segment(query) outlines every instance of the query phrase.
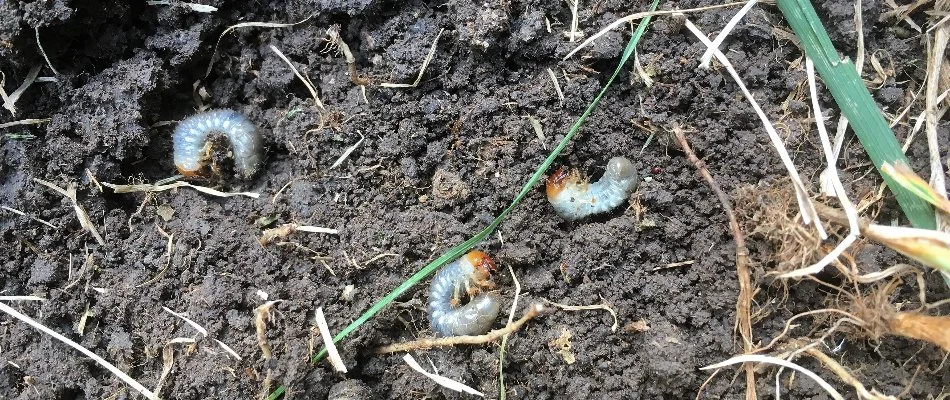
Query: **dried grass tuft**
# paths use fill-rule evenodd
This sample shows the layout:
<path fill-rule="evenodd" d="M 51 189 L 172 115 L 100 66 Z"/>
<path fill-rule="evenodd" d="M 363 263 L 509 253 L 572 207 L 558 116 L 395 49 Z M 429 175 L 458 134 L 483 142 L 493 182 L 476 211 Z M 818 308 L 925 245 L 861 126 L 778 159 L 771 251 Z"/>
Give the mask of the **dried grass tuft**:
<path fill-rule="evenodd" d="M 815 230 L 802 224 L 797 201 L 790 182 L 785 178 L 775 183 L 763 185 L 751 185 L 738 188 L 734 196 L 735 212 L 742 231 L 748 233 L 749 237 L 763 239 L 772 245 L 771 254 L 759 258 L 756 266 L 759 270 L 768 265 L 769 273 L 781 274 L 803 268 L 818 262 L 829 249 L 823 249 L 823 242 Z M 828 231 L 833 236 L 840 234 L 839 227 L 828 225 Z"/>

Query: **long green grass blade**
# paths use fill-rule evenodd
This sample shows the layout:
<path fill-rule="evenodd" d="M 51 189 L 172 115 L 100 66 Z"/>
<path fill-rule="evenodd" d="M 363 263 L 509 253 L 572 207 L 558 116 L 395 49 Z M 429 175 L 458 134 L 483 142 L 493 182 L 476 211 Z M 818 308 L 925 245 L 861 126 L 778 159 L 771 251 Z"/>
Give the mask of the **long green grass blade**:
<path fill-rule="evenodd" d="M 267 400 L 275 400 L 285 393 L 286 389 L 284 386 L 280 386 L 268 395 Z"/>
<path fill-rule="evenodd" d="M 591 110 L 601 96 L 611 84 L 613 80 L 626 62 L 629 56 L 634 52 L 639 41 L 650 21 L 653 16 L 648 16 L 641 21 L 626 47 L 618 65 L 610 79 L 601 92 L 589 106 L 587 110 Z M 502 337 L 499 353 L 499 400 L 506 400 L 506 392 L 503 367 L 508 334 Z M 649 11 L 655 11 L 660 0 L 654 0 Z M 561 142 L 566 144 L 567 137 Z M 647 142 L 649 145 L 650 138 Z M 568 135 L 573 135 L 573 132 Z"/>
<path fill-rule="evenodd" d="M 847 117 L 860 141 L 880 174 L 883 163 L 897 164 L 899 162 L 910 165 L 903 153 L 900 146 L 851 61 L 846 58 L 842 60 L 833 45 L 809 0 L 778 0 L 777 4 L 791 27 L 799 38 L 806 53 L 813 61 L 816 68 L 842 112 Z M 908 190 L 902 187 L 887 175 L 882 174 L 883 179 L 894 194 L 899 204 L 912 225 L 919 228 L 936 229 L 935 214 L 931 206 Z"/>
<path fill-rule="evenodd" d="M 539 182 L 546 171 L 578 131 L 584 122 L 596 107 L 633 52 L 649 20 L 647 17 L 631 38 L 621 57 L 619 64 L 612 75 L 597 96 L 593 99 L 584 112 L 572 126 L 567 134 L 537 169 L 514 199 L 490 224 L 468 240 L 454 247 L 421 269 L 373 305 L 365 312 L 339 332 L 333 338 L 334 343 L 338 342 L 363 324 L 389 304 L 423 279 L 445 264 L 459 257 L 476 245 L 495 230 L 533 188 Z M 311 362 L 317 362 L 327 355 L 325 348 L 311 358 Z M 654 0 L 654 9 L 659 0 Z"/>

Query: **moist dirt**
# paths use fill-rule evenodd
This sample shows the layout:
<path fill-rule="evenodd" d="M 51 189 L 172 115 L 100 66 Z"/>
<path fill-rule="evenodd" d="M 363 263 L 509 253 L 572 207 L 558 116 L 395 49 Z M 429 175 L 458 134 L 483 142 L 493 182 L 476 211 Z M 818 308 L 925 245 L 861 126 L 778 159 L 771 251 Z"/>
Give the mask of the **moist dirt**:
<path fill-rule="evenodd" d="M 40 78 L 16 102 L 16 116 L 0 109 L 0 124 L 30 117 L 48 122 L 0 129 L 0 204 L 28 215 L 0 210 L 0 295 L 37 295 L 46 301 L 6 302 L 110 361 L 167 399 L 260 398 L 282 384 L 289 398 L 464 398 L 409 369 L 398 355 L 375 355 L 374 347 L 430 335 L 425 309 L 427 281 L 416 286 L 339 344 L 348 374 L 308 360 L 321 346 L 313 311 L 322 306 L 332 332 L 337 332 L 426 263 L 475 234 L 502 211 L 603 86 L 617 62 L 632 29 L 613 30 L 569 60 L 571 9 L 562 1 L 433 2 L 377 0 L 210 1 L 217 11 L 201 14 L 182 3 L 158 4 L 58 0 L 39 2 L 0 2 L 0 68 L 8 95 L 38 66 Z M 724 68 L 698 69 L 703 48 L 676 19 L 661 16 L 651 25 L 638 49 L 638 63 L 654 84 L 647 86 L 630 63 L 557 161 L 597 178 L 612 155 L 633 158 L 644 180 L 626 208 L 581 222 L 566 222 L 555 215 L 538 184 L 492 236 L 477 246 L 495 256 L 506 311 L 514 298 L 510 266 L 522 285 L 521 307 L 542 299 L 570 305 L 608 304 L 617 312 L 618 330 L 607 311 L 560 311 L 532 321 L 507 340 L 503 373 L 509 399 L 604 398 L 694 398 L 711 372 L 698 370 L 742 352 L 735 326 L 737 287 L 734 246 L 721 205 L 667 136 L 675 125 L 690 129 L 689 140 L 725 191 L 782 180 L 786 174 L 757 117 Z M 815 187 L 823 160 L 812 120 L 801 51 L 786 33 L 790 31 L 775 6 L 760 3 L 738 25 L 722 48 L 777 126 L 805 180 Z M 117 193 L 101 184 L 152 183 L 176 174 L 170 150 L 173 125 L 201 108 L 235 108 L 264 130 L 267 163 L 250 181 L 223 176 L 194 182 L 223 190 L 261 193 L 259 198 L 217 198 L 186 188 L 154 193 Z M 0 317 L 0 399 L 138 398 L 102 367 L 61 343 L 6 315 Z M 950 375 L 942 353 L 934 346 L 890 336 L 873 341 L 837 332 L 821 347 L 869 387 L 920 400 L 946 394 Z M 880 18 L 889 9 L 879 1 L 865 1 L 863 12 L 867 64 L 863 72 L 880 107 L 893 116 L 909 104 L 925 77 L 925 48 L 919 34 L 900 21 Z M 815 281 L 790 282 L 787 287 L 766 274 L 774 261 L 757 263 L 753 329 L 755 343 L 767 344 L 795 313 L 832 306 L 833 294 Z M 498 398 L 498 344 L 414 352 L 422 365 Z M 849 135 L 840 168 L 853 199 L 871 195 L 880 183 L 859 143 Z M 581 1 L 577 25 L 588 36 L 623 15 L 648 9 L 647 1 Z M 826 1 L 817 8 L 840 53 L 856 53 L 853 1 Z M 701 398 L 744 398 L 745 381 L 728 368 L 707 383 Z M 71 201 L 33 180 L 76 186 L 79 202 L 104 240 L 100 245 L 78 222 Z M 812 380 L 786 371 L 778 378 L 785 397 L 828 398 Z M 262 230 L 290 223 L 338 229 L 338 235 L 297 232 L 262 247 Z M 253 318 L 264 294 L 276 303 L 264 332 L 274 355 L 263 359 Z M 862 269 L 874 271 L 906 260 L 867 244 L 857 256 Z M 739 8 L 690 13 L 689 18 L 708 34 L 716 34 Z M 345 58 L 328 41 L 327 29 L 337 29 L 355 56 L 355 71 L 370 85 L 354 85 Z M 317 107 L 308 90 L 269 46 L 277 46 L 313 83 L 326 109 Z M 417 88 L 380 88 L 380 82 L 411 83 L 438 33 L 442 32 L 431 62 Z M 774 398 L 775 369 L 765 367 L 757 375 L 760 398 Z M 798 359 L 851 398 L 854 391 L 810 358 Z M 918 137 L 907 152 L 919 172 L 927 164 L 926 142 Z M 753 258 L 768 261 L 772 246 L 763 238 L 749 237 Z M 916 282 L 912 278 L 892 297 L 895 303 L 918 301 Z M 925 278 L 928 299 L 946 298 L 949 291 L 930 273 Z M 284 28 L 242 27 L 220 36 L 228 26 L 248 22 L 301 23 Z M 879 221 L 901 220 L 891 197 L 881 202 Z M 661 2 L 662 9 L 699 7 L 712 1 Z M 162 307 L 184 314 L 208 330 L 206 337 Z M 805 319 L 793 335 L 807 336 L 815 321 Z M 825 91 L 821 101 L 836 122 L 833 99 Z M 912 128 L 906 119 L 894 131 L 903 141 Z M 338 167 L 330 168 L 343 153 L 359 143 Z M 565 98 L 560 99 L 548 71 L 554 73 Z M 234 349 L 240 360 L 222 349 L 216 340 Z M 944 121 L 939 133 L 945 147 L 948 128 Z M 168 344 L 176 338 L 196 339 L 194 343 Z M 923 11 L 910 16 L 925 27 Z M 884 74 L 870 67 L 872 54 Z"/>

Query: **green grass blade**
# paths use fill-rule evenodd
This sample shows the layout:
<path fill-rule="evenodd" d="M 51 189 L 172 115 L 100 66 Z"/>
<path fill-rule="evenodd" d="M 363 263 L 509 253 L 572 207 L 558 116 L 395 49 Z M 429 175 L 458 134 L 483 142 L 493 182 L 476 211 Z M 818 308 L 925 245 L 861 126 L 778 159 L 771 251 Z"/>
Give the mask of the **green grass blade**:
<path fill-rule="evenodd" d="M 267 400 L 275 400 L 285 393 L 286 389 L 284 386 L 280 386 L 277 388 L 272 392 L 268 395 Z"/>
<path fill-rule="evenodd" d="M 860 141 L 880 174 L 882 166 L 885 162 L 892 164 L 899 162 L 909 165 L 895 137 L 857 72 L 853 63 L 848 59 L 841 59 L 833 45 L 809 0 L 778 0 L 777 4 L 791 27 L 799 38 L 806 53 L 813 61 L 816 68 L 842 112 L 847 117 Z M 899 204 L 912 225 L 919 228 L 936 229 L 935 215 L 932 207 L 912 193 L 899 185 L 889 176 L 881 174 L 888 187 L 894 194 Z"/>
<path fill-rule="evenodd" d="M 497 228 L 501 223 L 515 208 L 540 180 L 549 167 L 578 131 L 584 122 L 594 109 L 620 72 L 635 48 L 646 27 L 649 17 L 640 25 L 623 52 L 620 62 L 612 75 L 597 96 L 593 99 L 584 112 L 572 126 L 567 134 L 537 169 L 512 202 L 486 227 L 471 238 L 451 249 L 421 269 L 373 305 L 365 312 L 339 332 L 333 338 L 334 343 L 338 342 L 363 324 L 389 304 L 423 279 L 445 264 L 459 257 L 480 242 Z M 311 362 L 317 362 L 327 355 L 325 348 L 311 358 Z M 654 0 L 654 9 L 659 0 Z"/>
<path fill-rule="evenodd" d="M 588 110 L 592 110 L 592 108 L 610 85 L 629 57 L 635 50 L 639 41 L 650 21 L 653 16 L 648 16 L 641 21 L 626 47 L 618 65 L 610 79 L 601 92 L 588 107 Z M 506 400 L 506 392 L 503 366 L 508 335 L 504 335 L 502 339 L 499 352 L 499 400 Z M 660 0 L 654 0 L 649 11 L 655 11 Z M 644 147 L 648 145 L 653 136 L 651 135 Z M 566 145 L 568 139 L 567 137 L 561 142 Z M 573 130 L 569 135 L 573 136 Z M 559 152 L 559 148 L 554 150 Z"/>

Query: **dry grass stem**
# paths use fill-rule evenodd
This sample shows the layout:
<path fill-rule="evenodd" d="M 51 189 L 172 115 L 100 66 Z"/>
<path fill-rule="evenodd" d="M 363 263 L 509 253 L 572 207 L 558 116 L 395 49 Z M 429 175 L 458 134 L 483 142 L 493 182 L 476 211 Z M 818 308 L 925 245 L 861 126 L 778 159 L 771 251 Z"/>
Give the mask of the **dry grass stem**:
<path fill-rule="evenodd" d="M 508 334 L 502 336 L 502 339 L 499 352 L 499 360 L 498 364 L 499 376 L 499 396 L 500 400 L 504 400 L 506 396 L 503 368 L 504 366 L 504 357 L 508 336 Z M 508 268 L 509 272 L 515 286 L 515 290 L 514 299 L 511 307 L 509 313 L 508 321 L 506 326 L 513 323 L 515 314 L 520 297 L 521 291 L 521 285 L 514 272 L 513 268 L 509 263 Z"/>
<path fill-rule="evenodd" d="M 816 263 L 808 267 L 795 270 L 779 275 L 780 278 L 800 277 L 817 273 L 833 262 L 854 243 L 860 234 L 857 209 L 848 197 L 838 175 L 835 156 L 825 126 L 819 102 L 813 62 L 806 57 L 806 71 L 818 133 L 827 165 L 826 169 L 822 176 L 827 177 L 845 213 L 848 220 L 849 231 L 847 235 L 835 248 Z"/>
<path fill-rule="evenodd" d="M 926 86 L 927 85 L 921 85 L 908 103 L 904 107 L 901 112 L 890 121 L 888 125 L 891 128 L 893 128 L 903 121 L 903 119 L 914 105 L 915 105 L 917 100 L 923 92 Z M 902 147 L 902 150 L 906 153 L 911 141 L 913 135 L 909 135 Z M 926 75 L 924 79 L 927 79 Z"/>
<path fill-rule="evenodd" d="M 546 136 L 544 134 L 543 128 L 540 121 L 532 115 L 526 115 L 525 117 L 528 119 L 538 139 L 542 149 L 547 150 Z"/>
<path fill-rule="evenodd" d="M 138 288 L 148 286 L 161 279 L 170 267 L 172 258 L 174 251 L 173 238 L 174 240 L 174 234 L 168 234 L 156 224 L 155 227 L 158 232 L 166 238 L 165 265 L 159 273 L 151 279 L 136 286 Z"/>
<path fill-rule="evenodd" d="M 234 350 L 229 346 L 219 340 L 215 339 L 212 340 L 221 347 L 226 352 L 239 361 L 243 360 L 241 356 Z"/>
<path fill-rule="evenodd" d="M 547 72 L 553 84 L 559 99 L 563 105 L 565 98 L 561 89 L 555 73 L 549 68 L 548 67 Z"/>
<path fill-rule="evenodd" d="M 376 354 L 382 354 L 398 352 L 403 352 L 437 347 L 452 346 L 463 344 L 481 344 L 493 342 L 504 336 L 514 332 L 521 328 L 525 323 L 543 313 L 545 309 L 541 304 L 532 304 L 520 319 L 502 328 L 494 330 L 482 335 L 477 335 L 457 336 L 441 338 L 425 338 L 412 341 L 388 345 L 376 349 Z"/>
<path fill-rule="evenodd" d="M 583 32 L 578 30 L 578 9 L 580 0 L 566 0 L 570 7 L 571 15 L 571 19 L 570 30 L 564 33 L 568 36 L 570 42 L 574 43 L 576 39 L 583 36 Z"/>
<path fill-rule="evenodd" d="M 89 251 L 87 247 L 84 262 L 81 269 L 76 275 L 76 280 L 72 280 L 72 271 L 71 264 L 72 259 L 70 259 L 70 267 L 69 271 L 70 273 L 68 279 L 72 281 L 66 286 L 61 290 L 65 291 L 79 283 L 87 269 L 91 268 L 95 268 L 95 265 L 93 255 Z"/>
<path fill-rule="evenodd" d="M 950 273 L 950 234 L 944 232 L 931 230 L 887 225 L 867 224 L 862 230 L 865 236 L 924 264 L 945 273 Z"/>
<path fill-rule="evenodd" d="M 187 2 L 183 2 L 182 5 L 194 11 L 202 13 L 210 13 L 214 12 L 218 10 L 218 8 L 213 6 L 195 3 Z"/>
<path fill-rule="evenodd" d="M 2 90 L 2 81 L 0 81 L 0 97 L 2 97 L 3 102 L 2 106 L 10 112 L 14 117 L 16 114 L 16 110 L 15 103 L 19 98 L 32 84 L 36 79 L 40 70 L 41 66 L 35 66 L 30 69 L 26 78 L 17 89 L 8 95 Z"/>
<path fill-rule="evenodd" d="M 184 187 L 193 189 L 203 193 L 218 197 L 229 198 L 227 197 L 243 196 L 257 199 L 261 194 L 253 192 L 223 192 L 210 188 L 192 184 L 182 181 L 167 184 L 148 184 L 126 185 L 115 184 L 104 182 L 101 185 L 111 188 L 116 193 L 156 192 L 165 191 Z"/>
<path fill-rule="evenodd" d="M 869 220 L 860 217 L 858 221 L 862 235 L 884 245 L 924 264 L 943 272 L 950 271 L 950 234 L 934 230 L 874 224 Z M 826 218 L 836 223 L 847 224 L 847 219 L 842 211 L 818 203 L 818 211 Z"/>
<path fill-rule="evenodd" d="M 313 16 L 308 16 L 307 18 L 295 23 L 277 23 L 255 22 L 250 22 L 240 23 L 227 27 L 220 35 L 216 42 L 205 76 L 206 79 L 210 74 L 214 63 L 217 59 L 218 55 L 218 49 L 221 41 L 225 35 L 236 29 L 249 27 L 280 28 L 291 27 L 308 21 Z"/>
<path fill-rule="evenodd" d="M 78 202 L 76 196 L 76 188 L 75 184 L 69 184 L 67 189 L 63 189 L 50 182 L 40 179 L 34 177 L 34 181 L 47 187 L 59 193 L 70 200 L 73 205 L 74 211 L 80 223 L 81 227 L 88 231 L 96 240 L 101 245 L 105 245 L 105 242 L 93 224 L 86 211 Z"/>
<path fill-rule="evenodd" d="M 9 96 L 4 88 L 4 87 L 6 83 L 6 79 L 5 81 L 6 76 L 1 70 L 0 72 L 0 100 L 2 100 L 2 103 L 4 107 L 5 107 L 10 100 L 9 101 Z"/>
<path fill-rule="evenodd" d="M 54 229 L 59 229 L 59 227 L 49 222 L 44 220 L 27 214 L 19 210 L 14 209 L 6 206 L 0 206 L 0 210 L 1 209 L 8 211 L 18 215 L 26 217 L 37 222 L 41 223 Z"/>
<path fill-rule="evenodd" d="M 696 260 L 687 260 L 685 261 L 669 263 L 661 266 L 654 267 L 651 271 L 652 272 L 685 266 L 689 266 L 694 264 Z"/>
<path fill-rule="evenodd" d="M 945 214 L 950 215 L 950 202 L 945 195 L 937 192 L 925 181 L 915 173 L 912 169 L 902 162 L 897 162 L 893 165 L 885 161 L 881 167 L 881 173 L 897 182 L 901 186 L 932 205 Z"/>
<path fill-rule="evenodd" d="M 351 154 L 359 145 L 361 145 L 365 138 L 365 137 L 362 133 L 358 133 L 360 134 L 360 139 L 354 144 L 346 149 L 331 166 L 328 170 L 332 170 L 342 164 Z"/>
<path fill-rule="evenodd" d="M 391 253 L 381 253 L 363 262 L 362 261 L 362 265 L 367 266 L 372 263 L 386 257 L 399 257 L 400 255 L 401 254 Z"/>
<path fill-rule="evenodd" d="M 823 379 L 813 372 L 789 361 L 783 359 L 770 356 L 751 354 L 747 354 L 734 357 L 728 360 L 710 366 L 699 368 L 702 370 L 716 369 L 739 363 L 748 363 L 752 362 L 765 363 L 777 365 L 784 367 L 793 369 L 804 374 L 812 379 L 834 399 L 839 400 L 844 400 L 843 396 Z"/>
<path fill-rule="evenodd" d="M 312 233 L 317 233 L 330 234 L 337 235 L 339 230 L 330 228 L 320 227 L 305 225 L 296 225 L 296 231 Z"/>
<path fill-rule="evenodd" d="M 276 204 L 276 201 L 286 189 L 299 180 L 304 179 L 302 178 L 293 178 L 281 187 L 272 197 L 271 204 Z"/>
<path fill-rule="evenodd" d="M 819 350 L 814 348 L 809 348 L 804 352 L 820 362 L 828 369 L 837 375 L 843 381 L 847 384 L 853 387 L 860 398 L 866 400 L 897 400 L 895 396 L 884 395 L 874 390 L 868 391 L 863 384 L 852 375 L 842 366 L 836 361 Z"/>
<path fill-rule="evenodd" d="M 46 123 L 52 120 L 47 118 L 48 119 L 26 119 L 9 122 L 0 124 L 0 128 L 6 128 L 14 126 L 23 125 L 33 125 Z"/>
<path fill-rule="evenodd" d="M 674 127 L 673 132 L 680 147 L 684 152 L 688 160 L 695 167 L 719 200 L 728 219 L 730 228 L 736 245 L 736 268 L 739 281 L 739 292 L 736 305 L 736 323 L 743 341 L 743 348 L 745 353 L 750 353 L 755 349 L 752 342 L 751 317 L 751 304 L 754 290 L 751 281 L 751 273 L 749 269 L 749 259 L 743 236 L 729 198 L 722 190 L 705 166 L 704 162 L 698 158 L 690 146 L 682 128 Z M 746 364 L 747 399 L 756 399 L 754 370 L 752 364 Z"/>
<path fill-rule="evenodd" d="M 605 304 L 592 305 L 574 306 L 557 303 L 546 299 L 541 299 L 547 304 L 566 311 L 576 311 L 599 310 L 607 311 L 613 317 L 613 323 L 611 326 L 611 331 L 616 332 L 619 325 L 617 314 L 609 305 Z"/>
<path fill-rule="evenodd" d="M 39 26 L 34 28 L 35 34 L 36 42 L 41 54 L 46 62 L 48 66 L 54 75 L 59 75 L 58 71 L 53 67 L 48 56 L 43 47 L 40 38 L 39 30 Z"/>
<path fill-rule="evenodd" d="M 148 399 L 158 400 L 157 394 L 151 391 L 127 374 L 115 366 L 84 347 L 64 336 L 47 327 L 35 320 L 15 310 L 4 303 L 0 303 L 0 311 L 10 315 L 15 318 L 60 341 L 75 349 L 90 358 Z"/>
<path fill-rule="evenodd" d="M 891 10 L 881 14 L 880 20 L 895 18 L 903 20 L 920 34 L 922 32 L 919 26 L 915 23 L 909 17 L 916 9 L 926 4 L 930 3 L 930 0 L 920 0 L 914 1 L 908 4 L 898 6 L 893 0 L 885 0 L 885 4 L 891 7 Z"/>
<path fill-rule="evenodd" d="M 842 148 L 849 123 L 847 117 L 842 114 L 839 117 L 838 124 L 837 124 L 833 150 L 834 150 L 834 159 L 838 160 L 841 153 Z M 826 195 L 834 197 L 835 193 L 826 192 Z M 833 190 L 833 186 L 828 186 L 829 190 Z"/>
<path fill-rule="evenodd" d="M 916 118 L 911 118 L 916 120 L 911 131 L 902 147 L 902 151 L 906 152 L 918 132 L 920 132 L 924 127 L 927 117 L 927 111 L 925 107 L 925 110 L 919 113 Z M 950 107 L 942 106 L 936 112 L 936 120 L 940 121 L 946 113 Z M 950 88 L 941 93 L 937 98 L 936 103 L 940 104 L 944 102 L 950 94 Z"/>
<path fill-rule="evenodd" d="M 323 312 L 322 307 L 318 307 L 315 313 L 315 321 L 321 334 L 321 338 L 327 351 L 327 358 L 335 370 L 343 373 L 347 373 L 347 369 L 340 356 L 334 342 Z"/>
<path fill-rule="evenodd" d="M 517 278 L 511 265 L 508 265 L 509 272 L 515 286 L 515 290 L 514 299 L 511 307 L 509 313 L 509 317 L 506 326 L 513 324 L 515 314 L 520 297 L 521 291 L 521 286 L 519 281 Z M 507 334 L 503 336 L 507 337 Z"/>
<path fill-rule="evenodd" d="M 853 20 L 855 24 L 856 38 L 856 44 L 855 67 L 860 77 L 863 72 L 865 61 L 865 43 L 863 31 L 863 13 L 862 0 L 855 0 Z"/>
<path fill-rule="evenodd" d="M 418 86 L 422 79 L 424 74 L 436 51 L 438 42 L 445 29 L 440 29 L 440 30 L 433 42 L 421 66 L 418 75 L 412 84 L 392 83 L 381 83 L 379 86 L 389 88 L 413 88 Z"/>
<path fill-rule="evenodd" d="M 174 343 L 168 342 L 163 348 L 162 353 L 163 367 L 158 382 L 153 390 L 156 394 L 160 393 L 174 365 Z"/>
<path fill-rule="evenodd" d="M 941 67 L 947 67 L 945 52 L 950 36 L 950 26 L 943 24 L 935 29 L 933 45 L 928 53 L 928 77 L 925 94 L 926 112 L 926 134 L 930 156 L 929 160 L 931 169 L 930 184 L 939 195 L 946 198 L 946 178 L 941 157 L 941 150 L 938 142 L 937 125 L 938 127 L 937 109 L 940 103 L 937 98 L 940 90 Z M 937 226 L 939 230 L 950 233 L 950 222 L 947 217 L 937 213 Z M 933 10 L 940 13 L 950 12 L 950 1 L 937 0 Z"/>
<path fill-rule="evenodd" d="M 950 14 L 946 14 L 946 10 L 944 12 L 946 15 L 938 21 L 933 24 L 925 33 L 929 33 L 936 29 L 937 29 L 943 26 L 949 21 L 950 21 Z"/>
<path fill-rule="evenodd" d="M 264 230 L 261 236 L 258 240 L 261 245 L 265 246 L 277 240 L 282 240 L 297 231 L 313 233 L 333 234 L 334 235 L 338 234 L 338 230 L 330 228 L 319 227 L 306 225 L 300 225 L 293 223 L 288 223 L 277 227 Z"/>
<path fill-rule="evenodd" d="M 730 74 L 759 117 L 770 139 L 789 175 L 792 180 L 802 217 L 802 223 L 806 225 L 814 223 L 815 228 L 822 239 L 828 238 L 824 229 L 812 203 L 807 190 L 799 174 L 786 149 L 783 141 L 776 131 L 773 125 L 743 82 L 737 72 L 728 59 L 721 51 L 715 49 L 714 53 L 717 59 Z M 690 20 L 686 18 L 685 26 L 702 42 L 708 47 L 713 47 L 706 35 L 699 30 Z"/>
<path fill-rule="evenodd" d="M 749 0 L 730 20 L 720 33 L 715 38 L 712 43 L 712 47 L 707 48 L 706 52 L 701 56 L 700 68 L 707 69 L 710 67 L 711 60 L 714 56 L 715 51 L 717 51 L 729 34 L 748 12 L 757 2 L 757 0 Z"/>
<path fill-rule="evenodd" d="M 198 323 L 190 319 L 183 314 L 178 313 L 162 305 L 162 309 L 172 315 L 182 320 L 199 332 L 203 336 L 208 337 L 208 331 Z"/>
<path fill-rule="evenodd" d="M 863 283 L 867 284 L 876 282 L 892 276 L 900 276 L 913 271 L 917 271 L 917 268 L 908 264 L 898 264 L 877 272 L 873 272 L 862 275 L 848 277 L 858 283 Z"/>
<path fill-rule="evenodd" d="M 637 51 L 635 49 L 634 54 L 634 58 L 633 62 L 635 71 L 637 75 L 643 83 L 646 88 L 650 89 L 654 85 L 654 81 L 650 75 L 644 69 L 641 64 Z M 641 152 L 642 155 L 642 149 Z"/>
<path fill-rule="evenodd" d="M 330 38 L 330 42 L 337 47 L 344 56 L 348 66 L 348 70 L 351 82 L 359 86 L 365 86 L 370 84 L 371 80 L 359 76 L 356 66 L 356 60 L 349 47 L 343 40 L 339 32 L 339 26 L 335 26 L 327 31 Z M 365 91 L 363 94 L 365 99 Z"/>
<path fill-rule="evenodd" d="M 738 2 L 733 2 L 717 5 L 702 7 L 677 10 L 666 10 L 647 12 L 641 12 L 628 15 L 613 22 L 598 32 L 587 39 L 563 57 L 563 60 L 570 58 L 580 50 L 589 45 L 598 38 L 610 31 L 630 22 L 636 21 L 651 16 L 670 15 L 692 13 L 700 12 L 717 9 L 735 7 L 746 4 L 745 0 Z"/>
<path fill-rule="evenodd" d="M 87 168 L 85 171 L 85 174 L 89 180 L 89 184 L 94 187 L 98 190 L 100 194 L 105 192 L 104 191 L 100 183 L 93 173 Z"/>
<path fill-rule="evenodd" d="M 219 9 L 213 6 L 195 3 L 187 2 L 179 2 L 177 1 L 173 2 L 170 0 L 150 0 L 146 2 L 149 5 L 158 5 L 175 6 L 184 7 L 200 13 L 210 13 L 215 12 Z"/>
<path fill-rule="evenodd" d="M 474 389 L 467 385 L 449 378 L 425 371 L 410 354 L 405 354 L 403 357 L 404 362 L 416 371 L 431 379 L 439 385 L 454 391 L 467 393 L 478 396 L 484 397 L 485 395 L 481 392 Z"/>
<path fill-rule="evenodd" d="M 300 73 L 298 69 L 293 64 L 275 45 L 269 45 L 269 48 L 283 61 L 288 65 L 297 78 L 301 81 L 311 94 L 317 105 L 321 110 L 326 110 L 318 95 L 317 91 L 310 79 L 304 75 Z"/>
<path fill-rule="evenodd" d="M 45 301 L 46 299 L 36 296 L 28 295 L 23 296 L 0 296 L 0 301 Z"/>

